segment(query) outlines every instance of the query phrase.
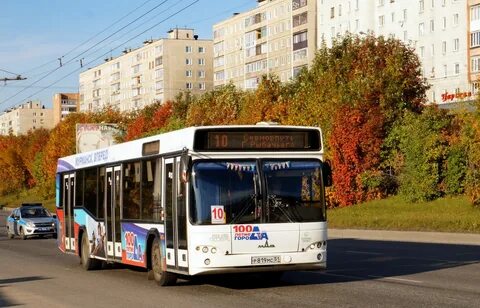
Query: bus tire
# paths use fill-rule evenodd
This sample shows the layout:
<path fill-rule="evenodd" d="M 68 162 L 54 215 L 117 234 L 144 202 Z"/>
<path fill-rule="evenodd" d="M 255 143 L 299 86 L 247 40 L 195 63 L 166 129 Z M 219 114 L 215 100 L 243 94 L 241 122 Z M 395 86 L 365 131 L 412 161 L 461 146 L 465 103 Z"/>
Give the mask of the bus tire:
<path fill-rule="evenodd" d="M 22 240 L 26 240 L 27 238 L 27 236 L 26 236 L 24 231 L 23 228 L 20 228 L 20 237 Z"/>
<path fill-rule="evenodd" d="M 88 271 L 92 270 L 97 269 L 99 268 L 101 264 L 100 260 L 94 259 L 96 258 L 91 258 L 89 254 L 89 242 L 88 235 L 84 232 L 82 236 L 81 253 L 80 259 L 83 268 Z"/>
<path fill-rule="evenodd" d="M 152 267 L 150 275 L 152 275 L 154 280 L 156 281 L 158 285 L 163 286 L 175 285 L 177 278 L 176 274 L 168 272 L 162 268 L 162 254 L 160 248 L 160 241 L 158 237 L 156 237 L 153 242 L 151 252 L 151 267 Z"/>

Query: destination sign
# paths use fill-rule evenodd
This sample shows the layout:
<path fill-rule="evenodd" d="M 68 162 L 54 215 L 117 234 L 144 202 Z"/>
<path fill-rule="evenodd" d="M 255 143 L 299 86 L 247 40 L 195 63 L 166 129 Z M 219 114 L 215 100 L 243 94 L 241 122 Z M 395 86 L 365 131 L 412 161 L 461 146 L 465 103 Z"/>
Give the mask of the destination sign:
<path fill-rule="evenodd" d="M 241 150 L 250 151 L 259 150 L 264 151 L 273 150 L 296 151 L 305 151 L 320 150 L 320 138 L 317 130 L 277 130 L 249 131 L 243 130 L 239 131 L 231 130 L 214 130 L 200 133 L 197 137 L 200 137 L 201 142 L 197 140 L 196 145 L 199 150 L 216 151 L 226 151 Z"/>

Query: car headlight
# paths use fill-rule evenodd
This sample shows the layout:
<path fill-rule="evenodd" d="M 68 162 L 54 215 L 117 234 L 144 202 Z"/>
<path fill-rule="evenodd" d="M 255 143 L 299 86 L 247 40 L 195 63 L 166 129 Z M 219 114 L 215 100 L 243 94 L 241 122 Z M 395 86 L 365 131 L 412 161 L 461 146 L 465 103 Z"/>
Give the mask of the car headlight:
<path fill-rule="evenodd" d="M 29 222 L 26 223 L 26 226 L 30 228 L 36 227 L 35 226 L 35 224 L 34 223 L 29 221 Z"/>
<path fill-rule="evenodd" d="M 52 222 L 52 227 L 55 228 L 55 224 L 56 223 Z"/>

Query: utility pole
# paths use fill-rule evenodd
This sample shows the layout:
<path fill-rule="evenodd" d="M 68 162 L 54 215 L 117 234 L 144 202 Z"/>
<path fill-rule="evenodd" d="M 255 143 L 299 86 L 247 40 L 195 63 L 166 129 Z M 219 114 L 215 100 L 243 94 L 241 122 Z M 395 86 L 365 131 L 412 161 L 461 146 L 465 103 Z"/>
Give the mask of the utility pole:
<path fill-rule="evenodd" d="M 7 82 L 8 81 L 15 81 L 26 80 L 27 78 L 20 76 L 22 75 L 18 75 L 14 78 L 1 78 L 0 81 L 3 81 L 5 85 Z"/>

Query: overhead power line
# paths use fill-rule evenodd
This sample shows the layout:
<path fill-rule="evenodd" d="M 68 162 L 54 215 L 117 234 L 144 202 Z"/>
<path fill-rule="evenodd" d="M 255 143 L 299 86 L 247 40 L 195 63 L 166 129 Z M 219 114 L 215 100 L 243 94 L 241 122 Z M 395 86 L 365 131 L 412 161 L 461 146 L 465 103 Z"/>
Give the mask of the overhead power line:
<path fill-rule="evenodd" d="M 179 14 L 192 6 L 200 1 L 201 0 L 196 0 L 191 3 L 175 12 L 171 14 L 162 20 L 140 33 L 131 38 L 114 48 L 112 49 L 114 50 L 118 48 L 123 46 L 131 41 L 156 27 L 166 21 Z M 35 95 L 36 95 L 42 92 L 46 89 L 51 87 L 59 82 L 64 80 L 67 77 L 75 73 L 82 68 L 78 68 L 68 74 L 63 76 L 59 79 L 50 84 L 44 89 L 42 89 L 34 93 L 28 97 L 20 101 L 18 104 L 24 101 L 29 99 Z M 109 53 L 111 51 L 108 51 L 91 61 L 83 65 L 88 65 L 100 59 Z"/>
<path fill-rule="evenodd" d="M 60 61 L 60 65 L 53 70 L 49 72 L 44 76 L 38 79 L 25 88 L 12 95 L 1 102 L 0 101 L 0 105 L 8 101 L 22 93 L 26 91 L 32 86 L 36 85 L 39 82 L 45 79 L 52 74 L 58 70 L 62 67 L 73 62 L 73 61 L 92 49 L 96 46 L 110 38 L 116 34 L 145 16 L 158 8 L 162 5 L 169 0 L 164 0 L 159 4 L 154 7 L 127 24 L 108 36 L 76 56 L 64 63 L 62 63 L 61 58 L 56 59 Z M 148 2 L 151 0 L 147 1 Z"/>
<path fill-rule="evenodd" d="M 125 15 L 118 19 L 114 22 L 102 30 L 76 46 L 60 57 L 61 58 L 63 58 L 67 56 L 92 40 L 108 30 L 118 23 L 132 14 L 144 6 L 148 3 L 152 1 L 153 0 L 147 0 L 133 10 L 129 12 Z M 31 72 L 48 65 L 50 64 L 58 61 L 58 59 L 54 59 L 31 69 L 22 73 L 24 75 L 29 72 Z"/>

